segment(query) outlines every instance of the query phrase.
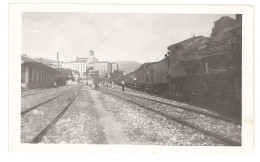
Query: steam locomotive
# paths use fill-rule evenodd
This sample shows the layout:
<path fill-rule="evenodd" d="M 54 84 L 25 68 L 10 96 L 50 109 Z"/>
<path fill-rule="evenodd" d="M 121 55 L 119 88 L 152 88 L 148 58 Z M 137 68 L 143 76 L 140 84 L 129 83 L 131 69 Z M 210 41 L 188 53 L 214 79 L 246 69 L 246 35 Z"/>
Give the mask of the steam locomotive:
<path fill-rule="evenodd" d="M 241 103 L 242 73 L 242 15 L 236 15 L 236 20 L 226 16 L 219 19 L 215 23 L 210 37 L 199 36 L 191 38 L 169 46 L 167 54 L 165 54 L 165 58 L 157 62 L 143 63 L 140 68 L 118 79 L 119 84 L 123 80 L 125 81 L 126 85 L 143 89 L 149 89 L 160 94 L 172 99 L 183 101 L 206 107 L 214 111 L 234 116 L 241 119 Z"/>

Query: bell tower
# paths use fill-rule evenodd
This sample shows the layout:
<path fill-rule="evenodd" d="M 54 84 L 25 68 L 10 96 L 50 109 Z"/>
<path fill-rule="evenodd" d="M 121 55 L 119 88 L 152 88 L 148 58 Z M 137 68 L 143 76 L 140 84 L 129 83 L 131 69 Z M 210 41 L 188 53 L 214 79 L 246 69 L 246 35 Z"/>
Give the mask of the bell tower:
<path fill-rule="evenodd" d="M 94 51 L 92 50 L 89 51 L 89 56 L 90 58 L 94 58 Z"/>

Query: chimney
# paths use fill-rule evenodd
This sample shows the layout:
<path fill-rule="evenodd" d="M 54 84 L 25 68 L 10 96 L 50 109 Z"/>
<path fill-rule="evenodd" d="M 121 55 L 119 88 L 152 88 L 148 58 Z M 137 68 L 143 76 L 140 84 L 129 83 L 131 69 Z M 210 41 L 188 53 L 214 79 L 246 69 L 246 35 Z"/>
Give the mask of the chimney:
<path fill-rule="evenodd" d="M 59 55 L 57 51 L 57 68 L 59 68 Z"/>

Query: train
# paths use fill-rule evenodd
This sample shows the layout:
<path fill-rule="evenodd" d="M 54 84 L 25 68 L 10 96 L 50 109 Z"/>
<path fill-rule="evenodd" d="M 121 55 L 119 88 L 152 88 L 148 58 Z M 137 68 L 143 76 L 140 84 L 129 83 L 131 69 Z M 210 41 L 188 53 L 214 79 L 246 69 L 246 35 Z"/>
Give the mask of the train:
<path fill-rule="evenodd" d="M 117 83 L 120 84 L 123 79 L 126 85 L 126 86 L 135 87 L 143 90 L 148 89 L 158 95 L 163 95 L 169 98 L 201 106 L 226 115 L 241 119 L 242 77 L 242 15 L 238 14 L 235 19 L 226 16 L 221 18 L 214 23 L 214 26 L 210 37 L 198 36 L 193 37 L 167 47 L 168 52 L 165 54 L 163 59 L 157 62 L 148 62 L 143 64 L 136 70 L 127 74 L 124 76 L 117 79 Z"/>

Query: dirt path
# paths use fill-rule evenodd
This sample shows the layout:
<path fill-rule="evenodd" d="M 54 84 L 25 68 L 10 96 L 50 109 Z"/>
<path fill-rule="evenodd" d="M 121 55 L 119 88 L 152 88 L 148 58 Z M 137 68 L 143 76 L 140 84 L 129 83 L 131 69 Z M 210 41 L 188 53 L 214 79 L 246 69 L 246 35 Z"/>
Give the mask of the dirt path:
<path fill-rule="evenodd" d="M 100 125 L 104 128 L 104 130 L 106 137 L 108 143 L 113 144 L 125 144 L 127 140 L 126 139 L 122 129 L 122 127 L 120 123 L 116 121 L 114 117 L 110 112 L 106 111 L 102 103 L 100 102 L 99 95 L 101 95 L 101 93 L 97 91 L 93 90 L 89 90 L 90 93 L 93 101 L 94 101 L 94 107 L 97 111 L 99 118 Z"/>
<path fill-rule="evenodd" d="M 63 116 L 54 126 L 43 138 L 42 143 L 62 143 L 85 144 L 107 144 L 107 143 L 103 127 L 100 125 L 98 111 L 93 107 L 94 103 L 91 96 L 89 91 L 87 88 L 83 87 L 79 93 L 75 100 L 67 111 Z"/>

